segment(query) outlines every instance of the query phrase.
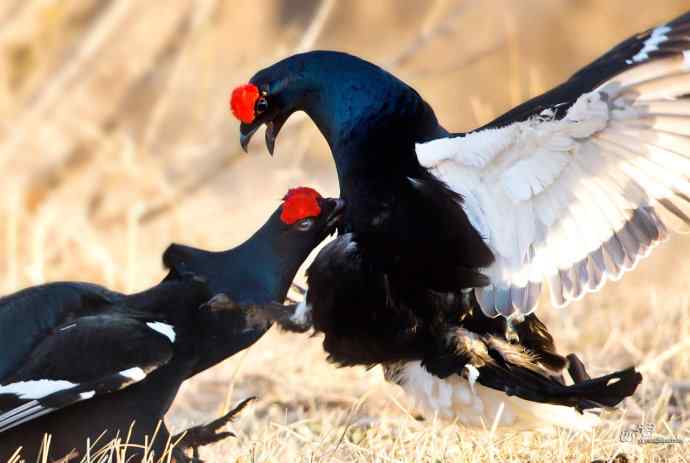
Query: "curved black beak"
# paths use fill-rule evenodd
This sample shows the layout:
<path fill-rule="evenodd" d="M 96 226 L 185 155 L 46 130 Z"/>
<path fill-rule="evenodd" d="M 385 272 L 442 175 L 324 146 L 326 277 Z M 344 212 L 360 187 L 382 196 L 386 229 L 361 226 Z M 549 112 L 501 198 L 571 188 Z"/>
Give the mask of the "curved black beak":
<path fill-rule="evenodd" d="M 240 144 L 243 150 L 247 153 L 248 151 L 248 146 L 251 139 L 255 132 L 257 131 L 261 124 L 251 123 L 253 124 L 240 123 Z"/>
<path fill-rule="evenodd" d="M 268 150 L 271 155 L 274 153 L 275 141 L 280 131 L 287 120 L 290 114 L 280 114 L 276 116 L 271 121 L 266 123 L 265 141 Z"/>
<path fill-rule="evenodd" d="M 281 129 L 290 115 L 278 115 L 269 120 L 262 121 L 258 119 L 250 124 L 241 123 L 240 128 L 240 143 L 244 151 L 247 152 L 248 145 L 253 135 L 264 122 L 266 126 L 265 137 L 266 148 L 272 156 L 273 155 L 275 146 L 275 141 Z"/>
<path fill-rule="evenodd" d="M 335 203 L 327 218 L 327 228 L 328 234 L 332 233 L 335 229 L 340 223 L 343 217 L 343 213 L 345 209 L 346 204 L 344 200 L 339 198 L 328 198 Z"/>

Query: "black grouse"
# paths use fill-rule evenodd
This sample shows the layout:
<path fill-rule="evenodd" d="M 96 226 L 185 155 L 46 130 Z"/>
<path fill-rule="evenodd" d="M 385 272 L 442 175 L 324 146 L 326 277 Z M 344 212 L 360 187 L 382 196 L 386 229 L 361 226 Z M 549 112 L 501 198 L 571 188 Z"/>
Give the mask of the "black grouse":
<path fill-rule="evenodd" d="M 0 337 L 3 343 L 3 354 L 0 358 L 0 461 L 7 461 L 19 446 L 23 447 L 21 454 L 26 461 L 36 461 L 45 432 L 51 434 L 49 462 L 76 450 L 80 460 L 84 455 L 87 438 L 102 445 L 119 435 L 124 442 L 134 421 L 130 444 L 144 445 L 146 434 L 157 461 L 162 454 L 170 436 L 164 422 L 158 430 L 155 441 L 151 440 L 157 425 L 171 405 L 182 382 L 254 343 L 267 331 L 271 324 L 248 324 L 242 311 L 223 310 L 223 302 L 230 298 L 237 303 L 263 303 L 283 300 L 299 267 L 313 249 L 334 230 L 343 207 L 342 200 L 321 197 L 313 188 L 297 188 L 289 191 L 282 203 L 262 227 L 241 245 L 224 252 L 210 252 L 174 244 L 166 250 L 162 260 L 170 272 L 161 283 L 143 292 L 126 295 L 93 284 L 74 282 L 53 283 L 26 289 L 0 299 Z M 173 455 L 178 462 L 188 461 L 180 448 L 218 441 L 229 434 L 214 432 L 231 417 L 231 413 L 206 427 L 192 428 Z M 128 456 L 140 454 L 136 449 L 129 449 Z"/>
<path fill-rule="evenodd" d="M 299 315 L 325 334 L 324 346 L 332 359 L 342 365 L 381 363 L 408 390 L 435 409 L 465 421 L 492 420 L 486 398 L 483 411 L 472 412 L 453 396 L 468 383 L 459 377 L 528 400 L 588 408 L 577 399 L 611 406 L 634 391 L 641 377 L 629 369 L 617 375 L 619 382 L 583 393 L 537 382 L 532 373 L 516 378 L 509 352 L 495 346 L 520 349 L 538 365 L 540 377 L 559 373 L 569 363 L 557 354 L 551 337 L 533 313 L 544 282 L 548 282 L 553 305 L 562 306 L 600 288 L 606 281 L 618 279 L 667 236 L 669 223 L 690 224 L 683 207 L 690 201 L 690 110 L 690 13 L 629 38 L 552 90 L 521 105 L 483 127 L 468 133 L 450 133 L 440 125 L 430 105 L 412 88 L 383 69 L 356 57 L 339 52 L 319 51 L 292 56 L 261 71 L 232 93 L 231 107 L 241 123 L 241 145 L 246 147 L 253 133 L 265 123 L 267 148 L 272 152 L 278 132 L 292 112 L 306 111 L 327 140 L 335 161 L 342 197 L 349 203 L 338 239 L 322 250 L 309 271 L 309 293 Z"/>

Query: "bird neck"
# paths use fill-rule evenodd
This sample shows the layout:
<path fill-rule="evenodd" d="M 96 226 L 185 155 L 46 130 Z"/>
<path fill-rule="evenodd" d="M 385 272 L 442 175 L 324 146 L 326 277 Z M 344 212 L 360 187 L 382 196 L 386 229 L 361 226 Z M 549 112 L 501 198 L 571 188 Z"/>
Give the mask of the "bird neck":
<path fill-rule="evenodd" d="M 206 276 L 213 295 L 223 293 L 239 304 L 259 304 L 284 301 L 291 283 L 300 265 L 308 253 L 297 246 L 283 246 L 279 237 L 281 233 L 274 217 L 243 243 L 230 250 L 214 253 L 214 272 Z M 215 365 L 251 345 L 263 335 L 270 325 L 263 328 L 247 326 L 246 313 L 234 310 L 225 311 L 221 310 L 209 314 L 202 324 L 203 336 L 198 362 L 189 374 L 190 377 Z"/>
<path fill-rule="evenodd" d="M 233 283 L 241 282 L 241 288 L 218 282 L 218 292 L 224 292 L 231 296 L 235 294 L 236 301 L 250 303 L 282 302 L 285 298 L 290 285 L 293 279 L 306 255 L 301 259 L 292 255 L 295 251 L 288 249 L 283 251 L 278 243 L 272 243 L 255 235 L 251 239 L 236 248 L 219 253 L 219 257 L 222 261 L 233 262 L 233 272 L 239 272 L 239 278 L 232 278 Z M 242 262 L 243 268 L 237 268 L 237 262 Z M 246 290 L 253 287 L 252 291 Z"/>
<path fill-rule="evenodd" d="M 423 260 L 425 269 L 446 255 L 456 257 L 453 252 L 466 252 L 478 258 L 466 259 L 479 264 L 489 262 L 492 256 L 476 233 L 464 234 L 457 230 L 472 229 L 459 203 L 463 200 L 419 163 L 416 153 L 416 144 L 450 135 L 439 123 L 431 106 L 411 87 L 379 67 L 349 55 L 325 55 L 301 81 L 304 104 L 301 108 L 311 117 L 329 144 L 337 169 L 341 196 L 347 204 L 342 231 L 358 234 L 360 244 L 369 244 L 370 254 L 380 255 L 383 261 L 393 256 L 410 270 Z M 449 265 L 461 260 L 448 258 Z M 445 231 L 440 237 L 439 230 Z M 450 253 L 446 249 L 457 250 Z"/>
<path fill-rule="evenodd" d="M 223 293 L 239 304 L 281 302 L 285 299 L 290 285 L 300 265 L 308 254 L 309 250 L 293 243 L 283 243 L 277 212 L 247 240 L 237 247 L 222 252 L 210 252 L 198 250 L 188 250 L 184 260 L 187 264 L 184 270 L 203 277 L 207 283 L 210 297 Z M 236 310 L 222 310 L 209 312 L 195 310 L 200 316 L 199 322 L 202 335 L 195 345 L 197 355 L 194 365 L 188 372 L 188 378 L 213 366 L 254 343 L 269 327 L 260 328 L 248 327 L 246 323 L 246 314 Z"/>
<path fill-rule="evenodd" d="M 441 137 L 449 134 L 439 124 L 431 107 L 412 89 L 398 80 L 386 86 L 356 86 L 351 84 L 339 92 L 329 91 L 319 92 L 321 96 L 316 103 L 305 109 L 321 132 L 331 148 L 340 180 L 358 174 L 360 169 L 382 174 L 388 172 L 413 171 L 419 167 L 415 150 L 415 144 Z"/>
<path fill-rule="evenodd" d="M 254 303 L 283 302 L 291 283 L 300 266 L 311 250 L 307 244 L 288 239 L 281 227 L 278 209 L 267 222 L 242 244 L 232 249 L 217 253 L 215 258 L 217 271 L 208 276 L 211 288 L 216 293 L 223 292 L 236 298 L 236 302 Z"/>
<path fill-rule="evenodd" d="M 447 131 L 439 124 L 432 108 L 415 90 L 386 71 L 367 62 L 357 62 L 341 69 L 325 66 L 302 80 L 303 105 L 299 108 L 308 114 L 328 142 L 336 165 L 342 196 L 347 199 L 364 177 L 368 183 L 403 179 L 408 176 L 414 176 L 423 169 L 418 162 L 414 144 L 449 135 Z"/>
<path fill-rule="evenodd" d="M 401 200 L 400 196 L 412 188 L 408 178 L 418 178 L 426 176 L 427 170 L 419 164 L 415 149 L 416 144 L 444 136 L 449 134 L 439 123 L 431 107 L 413 89 L 382 70 L 378 70 L 366 85 L 359 83 L 364 80 L 361 76 L 356 80 L 343 75 L 342 82 L 325 82 L 322 91 L 312 92 L 314 96 L 303 109 L 313 120 L 329 144 L 336 166 L 341 196 L 346 202 L 345 220 L 347 231 L 380 231 L 392 225 L 390 208 Z"/>
<path fill-rule="evenodd" d="M 183 245 L 173 244 L 166 251 L 163 257 L 164 264 L 172 270 L 166 280 L 192 275 L 199 277 L 206 282 L 209 292 L 213 295 L 224 293 L 241 303 L 264 303 L 284 300 L 290 284 L 301 264 L 310 252 L 309 242 L 300 242 L 287 235 L 280 222 L 280 207 L 272 215 L 267 222 L 248 239 L 238 246 L 225 251 L 213 252 Z"/>

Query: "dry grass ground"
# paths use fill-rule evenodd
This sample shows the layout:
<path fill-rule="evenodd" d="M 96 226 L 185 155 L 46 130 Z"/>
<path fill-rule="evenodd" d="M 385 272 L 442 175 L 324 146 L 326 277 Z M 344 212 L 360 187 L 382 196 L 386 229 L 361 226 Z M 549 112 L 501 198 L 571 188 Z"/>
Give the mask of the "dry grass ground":
<path fill-rule="evenodd" d="M 413 85 L 430 101 L 446 126 L 458 130 L 473 128 L 522 100 L 553 85 L 624 37 L 676 15 L 689 7 L 687 1 L 606 0 L 402 1 L 170 0 L 163 2 L 128 0 L 3 0 L 0 4 L 0 167 L 4 175 L 0 190 L 0 288 L 5 292 L 50 280 L 89 280 L 127 291 L 148 287 L 163 275 L 159 255 L 171 240 L 219 250 L 237 244 L 262 222 L 289 186 L 307 184 L 337 196 L 337 183 L 325 143 L 311 124 L 295 119 L 281 135 L 274 160 L 257 141 L 249 156 L 239 152 L 237 124 L 227 113 L 227 92 L 257 69 L 295 51 L 317 47 L 347 50 L 385 65 Z M 201 451 L 208 461 L 269 462 L 415 462 L 590 461 L 624 452 L 634 461 L 682 462 L 690 459 L 690 266 L 690 240 L 676 235 L 632 274 L 563 312 L 542 305 L 541 312 L 564 352 L 577 351 L 596 374 L 635 363 L 646 375 L 641 388 L 592 433 L 550 435 L 470 429 L 429 418 L 420 422 L 397 387 L 384 383 L 380 369 L 335 369 L 325 361 L 319 339 L 271 332 L 250 349 L 185 384 L 168 418 L 174 429 L 210 420 L 236 401 L 253 394 L 259 397 L 233 426 L 239 437 Z M 625 443 L 619 439 L 621 431 L 642 423 L 655 424 L 658 435 L 686 439 L 685 445 Z"/>

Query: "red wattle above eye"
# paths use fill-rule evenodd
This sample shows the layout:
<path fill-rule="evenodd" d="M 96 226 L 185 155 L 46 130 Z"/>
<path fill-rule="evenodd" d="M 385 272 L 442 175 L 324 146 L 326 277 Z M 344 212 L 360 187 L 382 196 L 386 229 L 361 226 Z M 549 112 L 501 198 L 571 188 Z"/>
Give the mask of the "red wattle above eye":
<path fill-rule="evenodd" d="M 255 115 L 254 107 L 256 102 L 260 96 L 260 92 L 256 86 L 252 84 L 246 84 L 236 87 L 232 92 L 230 103 L 230 107 L 233 115 L 243 123 L 249 123 L 253 122 Z"/>
<path fill-rule="evenodd" d="M 290 189 L 283 199 L 284 202 L 280 218 L 285 223 L 289 225 L 293 224 L 303 219 L 310 217 L 316 217 L 320 215 L 321 211 L 318 201 L 322 196 L 316 190 L 306 187 L 297 187 L 299 188 Z"/>

